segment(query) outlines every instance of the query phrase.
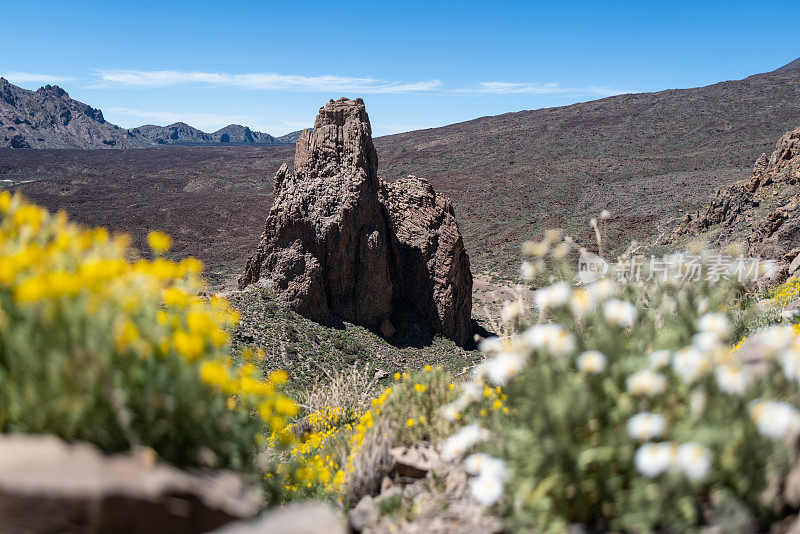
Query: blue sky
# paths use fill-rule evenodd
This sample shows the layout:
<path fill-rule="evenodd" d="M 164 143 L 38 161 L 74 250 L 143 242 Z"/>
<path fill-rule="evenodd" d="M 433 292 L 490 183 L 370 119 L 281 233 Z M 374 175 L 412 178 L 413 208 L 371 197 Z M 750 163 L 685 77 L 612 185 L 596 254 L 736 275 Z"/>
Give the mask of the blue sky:
<path fill-rule="evenodd" d="M 9 2 L 2 8 L 7 27 L 0 57 L 0 75 L 31 90 L 47 82 L 62 85 L 72 97 L 102 109 L 108 120 L 125 127 L 185 121 L 209 132 L 234 121 L 277 135 L 310 126 L 319 107 L 330 98 L 362 96 L 377 135 L 443 125 L 486 115 L 569 104 L 619 93 L 699 86 L 767 71 L 800 57 L 796 38 L 800 1 L 619 2 L 612 1 L 530 2 L 362 2 L 220 1 L 44 2 Z"/>

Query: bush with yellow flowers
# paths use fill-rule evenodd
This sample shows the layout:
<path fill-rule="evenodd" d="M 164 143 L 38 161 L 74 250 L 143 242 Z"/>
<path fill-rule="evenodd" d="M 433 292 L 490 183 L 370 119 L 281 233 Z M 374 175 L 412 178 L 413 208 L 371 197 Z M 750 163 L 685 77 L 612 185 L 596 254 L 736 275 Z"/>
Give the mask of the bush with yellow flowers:
<path fill-rule="evenodd" d="M 169 236 L 152 232 L 148 238 L 156 259 L 138 259 L 124 236 L 111 237 L 105 229 L 84 229 L 68 222 L 64 213 L 52 214 L 4 191 L 0 196 L 0 432 L 51 433 L 68 440 L 86 440 L 106 451 L 121 451 L 139 446 L 152 448 L 161 458 L 180 466 L 214 466 L 241 469 L 252 466 L 267 433 L 278 431 L 286 443 L 286 421 L 298 412 L 295 404 L 279 391 L 287 376 L 281 371 L 264 378 L 258 369 L 257 355 L 249 353 L 235 360 L 229 349 L 227 331 L 238 317 L 222 298 L 200 296 L 205 289 L 198 260 L 167 261 L 162 255 L 170 246 Z"/>
<path fill-rule="evenodd" d="M 365 484 L 364 478 L 375 478 L 379 482 L 383 475 L 380 470 L 389 467 L 380 463 L 382 451 L 374 451 L 377 441 L 384 453 L 388 446 L 399 444 L 411 444 L 423 439 L 435 442 L 449 434 L 454 424 L 439 415 L 439 407 L 452 401 L 457 394 L 456 387 L 442 368 L 428 366 L 422 370 L 409 373 L 395 373 L 393 384 L 372 400 L 367 410 L 346 410 L 340 407 L 328 407 L 308 415 L 309 430 L 301 440 L 291 448 L 289 458 L 292 463 L 302 466 L 294 481 L 286 485 L 286 489 L 297 495 L 330 495 L 349 505 L 355 505 L 352 496 L 360 493 L 352 488 Z"/>
<path fill-rule="evenodd" d="M 792 277 L 772 291 L 770 297 L 778 307 L 784 307 L 796 299 L 800 296 L 800 280 L 796 277 Z"/>
<path fill-rule="evenodd" d="M 508 306 L 504 315 L 510 325 L 504 335 L 483 340 L 480 347 L 488 356 L 455 401 L 442 408 L 442 415 L 462 425 L 442 446 L 446 456 L 462 459 L 471 477 L 469 486 L 474 500 L 504 516 L 510 532 L 566 532 L 568 524 L 583 523 L 590 531 L 642 532 L 696 532 L 710 524 L 719 532 L 758 532 L 779 516 L 785 504 L 780 497 L 779 484 L 794 459 L 800 430 L 800 340 L 791 324 L 779 324 L 748 334 L 747 340 L 736 346 L 756 312 L 735 306 L 745 290 L 736 280 L 710 278 L 712 255 L 699 251 L 697 263 L 677 254 L 665 272 L 636 279 L 601 277 L 581 284 L 568 254 L 572 244 L 553 232 L 544 242 L 528 244 L 523 274 L 536 284 L 531 314 L 518 304 Z M 502 385 L 499 409 L 487 419 L 483 391 Z"/>

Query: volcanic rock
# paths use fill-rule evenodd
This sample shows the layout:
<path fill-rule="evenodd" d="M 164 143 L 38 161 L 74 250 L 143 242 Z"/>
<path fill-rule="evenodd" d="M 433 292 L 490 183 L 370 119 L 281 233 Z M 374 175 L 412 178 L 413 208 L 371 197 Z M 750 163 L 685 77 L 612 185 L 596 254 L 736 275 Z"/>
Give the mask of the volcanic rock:
<path fill-rule="evenodd" d="M 288 305 L 302 315 L 323 322 L 345 320 L 377 328 L 405 303 L 410 305 L 428 319 L 437 331 L 463 345 L 469 343 L 471 336 L 471 299 L 472 281 L 469 264 L 450 201 L 437 197 L 428 181 L 412 177 L 388 185 L 379 179 L 377 154 L 372 141 L 370 124 L 363 101 L 342 98 L 321 108 L 313 129 L 304 131 L 297 142 L 293 172 L 283 165 L 275 176 L 274 199 L 258 249 L 248 260 L 245 273 L 239 279 L 240 289 L 264 277 Z"/>
<path fill-rule="evenodd" d="M 388 212 L 392 233 L 396 239 L 399 258 L 401 292 L 419 307 L 437 331 L 444 332 L 461 345 L 467 344 L 471 336 L 471 315 L 462 311 L 472 309 L 472 278 L 469 261 L 450 200 L 437 196 L 431 184 L 424 178 L 410 176 L 390 184 L 382 182 L 380 193 L 382 203 Z"/>
<path fill-rule="evenodd" d="M 800 198 L 795 190 L 800 181 L 800 128 L 782 135 L 769 158 L 764 153 L 756 160 L 749 180 L 733 184 L 718 191 L 705 211 L 688 214 L 667 241 L 673 242 L 682 235 L 699 236 L 712 242 L 721 243 L 739 240 L 746 242 L 749 255 L 778 261 L 780 279 L 786 275 L 800 252 Z"/>

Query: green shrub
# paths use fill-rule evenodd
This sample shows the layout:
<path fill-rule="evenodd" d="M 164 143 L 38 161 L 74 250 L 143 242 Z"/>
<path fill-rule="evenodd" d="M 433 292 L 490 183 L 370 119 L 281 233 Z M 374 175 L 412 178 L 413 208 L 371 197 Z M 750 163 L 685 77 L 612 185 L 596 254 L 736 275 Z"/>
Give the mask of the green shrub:
<path fill-rule="evenodd" d="M 0 432 L 51 433 L 68 440 L 86 440 L 106 451 L 122 451 L 138 446 L 149 447 L 166 460 L 181 466 L 211 465 L 241 469 L 252 466 L 267 432 L 281 430 L 298 408 L 279 392 L 286 373 L 277 373 L 262 381 L 254 354 L 243 354 L 244 364 L 234 365 L 226 331 L 238 318 L 223 299 L 196 296 L 206 288 L 199 274 L 202 266 L 193 258 L 174 263 L 159 256 L 169 248 L 170 239 L 156 232 L 148 238 L 156 256 L 155 261 L 136 260 L 125 236 L 110 237 L 104 229 L 86 230 L 67 222 L 63 213 L 53 215 L 6 193 L 0 193 Z"/>
<path fill-rule="evenodd" d="M 707 281 L 704 270 L 699 281 L 682 279 L 689 265 L 679 262 L 665 279 L 620 282 L 604 278 L 582 287 L 575 283 L 576 274 L 566 260 L 569 243 L 552 234 L 549 240 L 527 246 L 532 260 L 524 266 L 524 274 L 550 283 L 535 293 L 537 310 L 529 320 L 518 305 L 507 306 L 505 316 L 515 327 L 509 335 L 484 341 L 480 347 L 489 355 L 457 400 L 444 408 L 444 415 L 470 423 L 445 442 L 445 452 L 457 457 L 476 448 L 492 455 L 475 454 L 466 459 L 474 498 L 503 512 L 511 531 L 564 532 L 568 523 L 583 523 L 592 528 L 634 532 L 693 532 L 706 521 L 723 522 L 723 508 L 732 506 L 746 517 L 767 520 L 779 510 L 779 503 L 762 499 L 768 480 L 785 473 L 794 452 L 792 444 L 800 431 L 799 394 L 800 342 L 791 326 L 776 326 L 752 336 L 737 351 L 730 348 L 748 328 L 754 309 L 736 309 L 744 289 L 734 281 Z M 480 391 L 488 386 L 503 386 L 502 395 L 491 414 Z"/>

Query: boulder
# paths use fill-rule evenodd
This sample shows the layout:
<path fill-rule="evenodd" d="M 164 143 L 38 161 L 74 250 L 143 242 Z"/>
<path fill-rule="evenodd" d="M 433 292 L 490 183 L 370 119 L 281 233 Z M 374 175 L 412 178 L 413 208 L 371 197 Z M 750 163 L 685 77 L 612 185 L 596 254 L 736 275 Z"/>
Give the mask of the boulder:
<path fill-rule="evenodd" d="M 305 130 L 297 141 L 293 173 L 284 164 L 275 175 L 274 198 L 257 251 L 248 260 L 244 274 L 239 279 L 240 289 L 261 280 L 273 287 L 281 299 L 301 315 L 325 323 L 345 320 L 379 329 L 404 305 L 410 305 L 429 321 L 435 330 L 463 345 L 471 343 L 471 307 L 472 279 L 467 256 L 450 201 L 437 196 L 428 180 L 412 177 L 388 184 L 379 179 L 377 153 L 372 142 L 371 127 L 363 101 L 341 98 L 322 107 L 312 130 Z"/>
<path fill-rule="evenodd" d="M 229 472 L 203 474 L 186 472 L 170 466 L 157 463 L 147 455 L 120 454 L 108 456 L 86 443 L 68 444 L 53 436 L 0 435 L 0 529 L 5 534 L 36 534 L 40 533 L 91 534 L 110 532 L 122 534 L 189 534 L 206 532 L 232 521 L 255 517 L 260 501 L 239 476 Z"/>

